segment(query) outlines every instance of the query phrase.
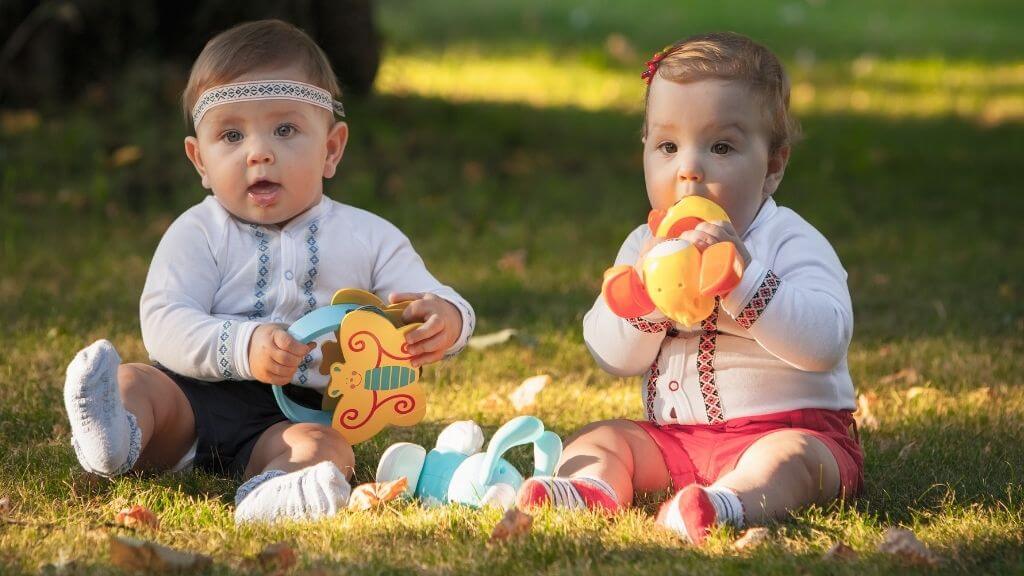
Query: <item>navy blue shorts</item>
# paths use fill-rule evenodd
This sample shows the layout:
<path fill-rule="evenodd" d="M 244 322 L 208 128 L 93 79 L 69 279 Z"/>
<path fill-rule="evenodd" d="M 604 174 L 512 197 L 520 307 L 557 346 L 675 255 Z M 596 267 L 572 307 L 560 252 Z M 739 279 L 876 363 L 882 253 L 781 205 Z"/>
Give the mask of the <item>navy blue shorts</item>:
<path fill-rule="evenodd" d="M 177 374 L 159 365 L 155 366 L 170 377 L 184 393 L 193 411 L 197 439 L 196 454 L 192 466 L 205 471 L 240 479 L 243 475 L 257 440 L 271 426 L 287 419 L 280 410 L 273 395 L 272 385 L 254 381 L 232 381 L 206 382 Z M 321 394 L 312 389 L 286 385 L 283 389 L 289 398 L 306 407 L 320 409 L 322 398 Z"/>

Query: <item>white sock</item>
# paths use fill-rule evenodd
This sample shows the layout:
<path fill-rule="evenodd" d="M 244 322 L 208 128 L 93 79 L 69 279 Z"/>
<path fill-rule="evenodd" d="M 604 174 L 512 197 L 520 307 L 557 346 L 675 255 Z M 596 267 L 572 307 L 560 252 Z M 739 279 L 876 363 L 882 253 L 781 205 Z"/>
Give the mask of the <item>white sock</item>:
<path fill-rule="evenodd" d="M 68 366 L 64 388 L 64 401 L 72 433 L 72 444 L 80 464 L 86 471 L 107 477 L 112 477 L 126 472 L 132 468 L 139 457 L 142 435 L 134 415 L 125 409 L 121 398 L 117 381 L 117 371 L 121 361 L 112 344 L 106 340 L 99 340 L 79 352 Z"/>
<path fill-rule="evenodd" d="M 238 524 L 256 521 L 272 521 L 280 519 L 312 519 L 334 515 L 346 506 L 351 492 L 351 487 L 343 474 L 333 462 L 326 461 L 289 473 L 279 470 L 270 470 L 248 480 L 237 489 L 235 501 L 236 505 L 235 520 Z"/>
<path fill-rule="evenodd" d="M 718 523 L 731 525 L 737 528 L 742 528 L 744 524 L 744 508 L 736 492 L 731 489 L 726 487 L 714 485 L 702 488 L 708 496 L 716 512 Z"/>

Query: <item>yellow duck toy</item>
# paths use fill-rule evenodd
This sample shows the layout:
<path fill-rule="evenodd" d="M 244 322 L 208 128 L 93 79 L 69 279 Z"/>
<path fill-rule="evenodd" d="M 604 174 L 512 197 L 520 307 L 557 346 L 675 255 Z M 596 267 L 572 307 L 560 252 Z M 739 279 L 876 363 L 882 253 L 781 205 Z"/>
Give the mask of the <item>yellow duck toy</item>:
<path fill-rule="evenodd" d="M 701 252 L 694 245 L 677 237 L 704 221 L 729 221 L 728 214 L 719 206 L 706 198 L 688 195 L 667 210 L 651 210 L 647 223 L 657 239 L 666 239 L 652 248 L 645 257 L 642 267 L 642 278 L 632 265 L 619 265 L 606 270 L 601 292 L 612 312 L 623 318 L 634 318 L 644 316 L 658 309 L 670 319 L 687 327 L 696 326 L 714 311 L 716 297 L 729 293 L 740 281 L 743 271 L 743 262 L 732 242 L 718 242 Z"/>

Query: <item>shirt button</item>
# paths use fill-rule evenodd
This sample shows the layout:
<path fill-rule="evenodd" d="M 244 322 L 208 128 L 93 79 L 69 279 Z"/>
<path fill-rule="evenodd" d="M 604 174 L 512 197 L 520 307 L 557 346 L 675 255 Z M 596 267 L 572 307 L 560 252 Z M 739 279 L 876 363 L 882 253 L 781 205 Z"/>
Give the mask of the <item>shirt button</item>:
<path fill-rule="evenodd" d="M 286 271 L 284 275 L 286 280 L 292 280 L 294 276 L 292 272 L 293 271 L 288 270 L 290 271 Z"/>

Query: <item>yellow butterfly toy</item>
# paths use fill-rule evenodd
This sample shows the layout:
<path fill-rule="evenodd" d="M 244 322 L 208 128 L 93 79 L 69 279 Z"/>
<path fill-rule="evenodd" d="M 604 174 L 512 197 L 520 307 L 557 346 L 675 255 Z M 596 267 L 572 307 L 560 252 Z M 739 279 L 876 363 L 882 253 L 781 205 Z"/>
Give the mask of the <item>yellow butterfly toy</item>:
<path fill-rule="evenodd" d="M 294 323 L 288 331 L 297 340 L 307 343 L 332 332 L 336 333 L 339 351 L 329 355 L 329 345 L 324 346 L 324 362 L 337 357 L 329 366 L 330 381 L 320 410 L 308 408 L 289 399 L 280 387 L 275 386 L 273 391 L 282 413 L 292 421 L 318 423 L 332 426 L 352 445 L 370 439 L 388 425 L 411 426 L 421 421 L 426 412 L 425 391 L 420 380 L 420 370 L 412 366 L 405 339 L 406 334 L 421 324 L 403 324 L 401 316 L 409 302 L 387 305 L 374 294 L 359 289 L 342 289 L 335 294 L 330 305 L 311 312 Z"/>

